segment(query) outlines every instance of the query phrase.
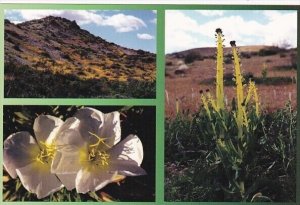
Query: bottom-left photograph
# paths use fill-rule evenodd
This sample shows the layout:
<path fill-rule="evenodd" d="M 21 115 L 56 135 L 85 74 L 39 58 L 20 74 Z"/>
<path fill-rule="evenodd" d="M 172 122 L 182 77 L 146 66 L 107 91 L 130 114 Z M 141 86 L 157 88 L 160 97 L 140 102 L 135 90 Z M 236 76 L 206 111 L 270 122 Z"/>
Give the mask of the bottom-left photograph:
<path fill-rule="evenodd" d="M 138 202 L 155 200 L 155 155 L 156 111 L 155 106 L 46 106 L 27 106 L 13 105 L 15 106 L 3 106 L 3 201 L 51 201 L 55 202 L 74 201 L 113 201 Z"/>

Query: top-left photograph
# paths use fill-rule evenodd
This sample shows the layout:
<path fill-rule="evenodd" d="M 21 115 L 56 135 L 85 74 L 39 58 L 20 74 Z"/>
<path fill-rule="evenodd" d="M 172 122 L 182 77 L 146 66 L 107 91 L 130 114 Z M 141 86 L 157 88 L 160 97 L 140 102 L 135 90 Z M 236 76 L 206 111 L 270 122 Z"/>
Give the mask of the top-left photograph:
<path fill-rule="evenodd" d="M 4 10 L 4 97 L 9 98 L 137 98 L 156 98 L 156 11 L 149 10 L 24 10 Z"/>

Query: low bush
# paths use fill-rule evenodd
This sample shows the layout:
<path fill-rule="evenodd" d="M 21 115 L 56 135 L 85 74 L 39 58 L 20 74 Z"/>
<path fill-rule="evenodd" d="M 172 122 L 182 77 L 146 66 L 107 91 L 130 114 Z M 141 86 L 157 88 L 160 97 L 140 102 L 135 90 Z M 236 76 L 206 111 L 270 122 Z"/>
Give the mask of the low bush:
<path fill-rule="evenodd" d="M 197 60 L 203 60 L 203 57 L 201 55 L 194 52 L 191 52 L 187 54 L 184 58 L 184 62 L 187 64 L 189 64 Z"/>
<path fill-rule="evenodd" d="M 279 53 L 282 49 L 281 49 L 277 47 L 269 47 L 267 48 L 263 48 L 259 50 L 258 55 L 261 56 L 266 56 L 275 55 Z"/>

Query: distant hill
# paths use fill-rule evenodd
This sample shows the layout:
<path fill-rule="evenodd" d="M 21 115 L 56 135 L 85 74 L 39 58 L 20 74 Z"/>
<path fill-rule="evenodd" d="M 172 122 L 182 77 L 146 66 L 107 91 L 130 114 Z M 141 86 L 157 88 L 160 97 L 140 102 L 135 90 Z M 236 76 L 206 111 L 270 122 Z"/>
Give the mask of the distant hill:
<path fill-rule="evenodd" d="M 195 48 L 173 53 L 167 54 L 168 57 L 175 57 L 175 56 L 179 57 L 183 57 L 187 55 L 188 54 L 193 53 L 199 55 L 203 57 L 211 57 L 216 55 L 216 47 L 202 47 L 200 48 Z M 257 45 L 254 45 L 250 46 L 238 46 L 239 52 L 258 53 L 260 50 L 265 49 L 273 49 L 271 48 L 277 49 L 275 48 L 280 49 L 277 47 L 271 46 Z M 231 52 L 231 47 L 225 47 L 224 49 L 224 53 L 225 55 Z"/>
<path fill-rule="evenodd" d="M 156 58 L 155 54 L 141 50 L 135 50 L 123 47 L 107 41 L 99 37 L 97 37 L 87 31 L 80 28 L 75 21 L 71 21 L 67 19 L 59 17 L 49 16 L 41 19 L 33 20 L 18 24 L 15 24 L 5 19 L 5 64 L 13 63 L 16 66 L 26 66 L 38 72 L 48 72 L 61 75 L 72 75 L 79 79 L 84 80 L 105 78 L 114 81 L 125 82 L 131 79 L 142 81 L 150 82 L 155 80 L 156 72 Z"/>

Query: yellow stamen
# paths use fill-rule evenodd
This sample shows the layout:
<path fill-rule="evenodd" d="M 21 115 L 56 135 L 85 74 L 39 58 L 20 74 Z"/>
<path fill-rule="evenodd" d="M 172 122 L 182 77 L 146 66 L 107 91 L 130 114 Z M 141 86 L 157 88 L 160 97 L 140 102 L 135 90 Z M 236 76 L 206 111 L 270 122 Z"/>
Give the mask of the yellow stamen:
<path fill-rule="evenodd" d="M 105 151 L 107 149 L 103 149 L 103 145 L 108 148 L 112 148 L 104 141 L 108 138 L 102 138 L 95 134 L 91 132 L 89 132 L 90 135 L 96 138 L 97 138 L 97 142 L 93 144 L 88 145 L 88 148 L 81 151 L 80 158 L 81 163 L 84 163 L 85 166 L 91 170 L 95 170 L 96 171 L 98 167 L 104 168 L 108 166 L 109 164 L 110 155 Z"/>
<path fill-rule="evenodd" d="M 51 164 L 55 154 L 56 150 L 56 146 L 53 144 L 48 144 L 44 142 L 40 141 L 39 144 L 41 149 L 39 154 L 37 155 L 35 159 L 42 164 L 46 164 L 50 165 Z"/>
<path fill-rule="evenodd" d="M 88 133 L 90 134 L 98 139 L 98 140 L 95 144 L 91 144 L 90 147 L 96 147 L 100 145 L 101 144 L 105 145 L 106 147 L 111 148 L 111 146 L 110 146 L 104 142 L 106 141 L 105 140 L 108 138 L 102 138 L 91 132 Z"/>

